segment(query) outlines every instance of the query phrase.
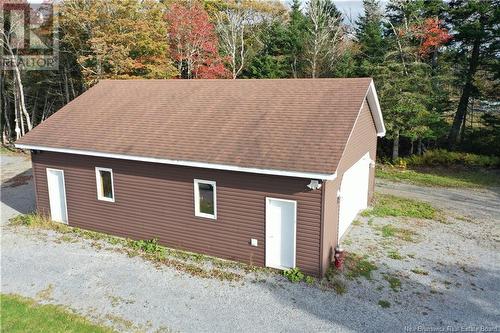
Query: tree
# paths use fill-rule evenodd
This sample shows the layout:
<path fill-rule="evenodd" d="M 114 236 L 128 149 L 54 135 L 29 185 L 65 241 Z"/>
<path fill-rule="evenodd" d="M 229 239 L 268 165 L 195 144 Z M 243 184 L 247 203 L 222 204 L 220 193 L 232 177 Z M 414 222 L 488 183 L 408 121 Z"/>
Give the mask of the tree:
<path fill-rule="evenodd" d="M 383 34 L 383 29 L 382 14 L 378 0 L 363 0 L 363 6 L 364 12 L 356 22 L 356 36 L 359 47 L 359 52 L 356 57 L 357 62 L 359 67 L 358 70 L 359 75 L 364 76 L 370 76 L 374 74 L 374 70 L 384 59 L 386 46 Z"/>
<path fill-rule="evenodd" d="M 301 4 L 301 0 L 294 0 L 291 7 L 290 17 L 287 28 L 287 34 L 289 41 L 289 48 L 287 52 L 291 69 L 292 75 L 295 78 L 302 76 L 305 69 L 304 62 L 305 45 L 307 36 L 307 19 L 300 8 Z"/>
<path fill-rule="evenodd" d="M 306 44 L 306 59 L 309 63 L 310 69 L 310 76 L 313 78 L 319 77 L 321 67 L 326 60 L 331 67 L 339 55 L 339 49 L 338 47 L 343 36 L 342 16 L 331 0 L 309 0 L 307 7 L 307 17 L 309 21 L 308 28 L 308 36 Z"/>
<path fill-rule="evenodd" d="M 213 24 L 209 20 L 209 16 L 199 2 L 191 2 L 173 3 L 169 8 L 166 18 L 169 28 L 168 36 L 172 50 L 172 55 L 177 65 L 180 78 L 224 78 L 228 77 L 229 73 L 224 66 L 223 60 L 219 54 L 217 37 L 215 33 Z"/>
<path fill-rule="evenodd" d="M 110 0 L 105 2 L 85 0 L 67 0 L 62 3 L 60 24 L 64 34 L 63 41 L 70 49 L 76 58 L 87 86 L 91 85 L 101 78 L 132 78 L 136 77 L 155 78 L 171 78 L 177 74 L 169 56 L 169 46 L 166 40 L 167 28 L 164 18 L 163 6 L 155 1 L 151 0 L 138 1 L 134 0 Z"/>
<path fill-rule="evenodd" d="M 257 78 L 285 78 L 290 76 L 292 68 L 289 62 L 288 52 L 290 49 L 290 40 L 286 28 L 282 22 L 278 20 L 274 20 L 260 29 L 258 41 L 261 45 L 252 58 L 243 74 L 244 77 Z"/>
<path fill-rule="evenodd" d="M 448 140 L 450 148 L 454 148 L 459 143 L 461 130 L 462 129 L 471 97 L 477 92 L 474 82 L 474 78 L 478 70 L 482 66 L 487 66 L 491 61 L 493 64 L 499 62 L 491 59 L 497 59 L 499 45 L 498 40 L 499 36 L 498 23 L 500 20 L 500 0 L 483 1 L 479 0 L 452 0 L 449 5 L 449 23 L 453 25 L 455 46 L 460 48 L 459 56 L 466 58 L 466 65 L 462 70 L 462 78 L 463 84 L 460 99 L 453 119 L 453 123 L 449 133 Z"/>
<path fill-rule="evenodd" d="M 1 17 L 0 26 L 4 27 L 0 32 L 0 47 L 8 56 L 13 67 L 12 71 L 13 83 L 13 89 L 15 116 L 15 129 L 16 139 L 18 139 L 32 129 L 33 125 L 31 118 L 26 108 L 24 87 L 21 73 L 21 69 L 16 61 L 17 51 L 20 47 L 20 43 L 25 42 L 17 36 L 16 32 L 23 27 L 24 22 L 16 18 L 9 14 Z M 5 83 L 3 81 L 1 86 L 5 87 Z M 8 117 L 4 118 L 8 122 Z M 27 126 L 28 130 L 24 127 Z M 3 98 L 7 98 L 5 95 Z"/>
<path fill-rule="evenodd" d="M 262 45 L 262 42 L 258 41 L 259 33 L 259 29 L 268 21 L 281 14 L 285 9 L 279 1 L 232 0 L 221 2 L 218 9 L 214 14 L 217 22 L 216 26 L 220 41 L 220 46 L 223 54 L 227 56 L 233 79 L 237 78 L 248 64 L 252 53 Z"/>

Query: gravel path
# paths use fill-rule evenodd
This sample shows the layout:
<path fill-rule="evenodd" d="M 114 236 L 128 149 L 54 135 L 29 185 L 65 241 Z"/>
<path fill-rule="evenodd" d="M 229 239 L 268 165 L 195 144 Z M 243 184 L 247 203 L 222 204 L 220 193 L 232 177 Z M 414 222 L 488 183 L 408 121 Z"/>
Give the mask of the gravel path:
<path fill-rule="evenodd" d="M 26 161 L 18 157 L 18 162 L 2 157 L 1 291 L 34 298 L 43 303 L 62 304 L 99 322 L 112 325 L 119 331 L 246 332 L 294 332 L 373 331 L 396 332 L 423 327 L 441 327 L 449 325 L 457 329 L 474 326 L 499 327 L 500 303 L 496 296 L 500 293 L 500 271 L 498 253 L 498 239 L 483 233 L 472 237 L 470 230 L 488 229 L 498 225 L 498 214 L 494 219 L 482 218 L 481 222 L 467 219 L 448 224 L 431 221 L 392 221 L 388 219 L 377 219 L 369 224 L 366 220 L 352 229 L 347 240 L 353 251 L 369 254 L 379 267 L 371 281 L 363 279 L 348 282 L 348 292 L 342 295 L 302 283 L 293 285 L 279 276 L 263 274 L 246 276 L 241 282 L 225 282 L 188 276 L 168 267 L 158 267 L 138 257 L 131 257 L 110 247 L 100 249 L 88 240 L 66 241 L 55 232 L 4 225 L 5 220 L 17 211 L 26 212 L 33 208 L 33 196 L 29 196 L 31 184 L 9 187 L 5 180 L 26 172 Z M 418 241 L 409 243 L 398 240 L 381 239 L 376 227 L 387 223 L 398 223 L 418 231 Z M 400 292 L 390 289 L 384 276 L 398 276 L 402 283 Z M 405 260 L 394 260 L 386 258 L 386 252 L 395 248 L 405 256 Z M 427 270 L 428 275 L 420 275 L 409 272 L 414 266 Z M 378 305 L 379 300 L 387 300 L 392 305 L 386 309 Z M 433 193 L 437 191 L 419 188 Z M 384 185 L 388 191 L 391 185 Z"/>

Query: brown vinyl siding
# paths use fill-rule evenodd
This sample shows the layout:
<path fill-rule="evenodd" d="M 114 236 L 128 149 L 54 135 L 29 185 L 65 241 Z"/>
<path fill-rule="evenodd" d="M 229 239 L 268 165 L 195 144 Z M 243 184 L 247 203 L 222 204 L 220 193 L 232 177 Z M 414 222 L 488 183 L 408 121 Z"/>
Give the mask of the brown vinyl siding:
<path fill-rule="evenodd" d="M 338 231 L 338 208 L 337 195 L 342 179 L 343 173 L 347 170 L 368 152 L 372 160 L 376 161 L 376 155 L 377 135 L 374 121 L 367 100 L 363 104 L 358 118 L 355 124 L 339 164 L 337 171 L 337 178 L 332 181 L 326 181 L 324 185 L 325 186 L 323 200 L 324 209 L 323 234 L 321 259 L 322 263 L 321 268 L 322 274 L 324 274 L 329 265 L 334 249 L 337 245 Z M 369 192 L 368 199 L 370 201 L 373 195 L 374 189 L 374 168 L 370 168 Z"/>
<path fill-rule="evenodd" d="M 145 239 L 158 238 L 160 243 L 167 246 L 263 266 L 265 265 L 265 196 L 294 200 L 297 201 L 296 265 L 308 274 L 318 275 L 320 268 L 320 246 L 321 190 L 309 191 L 305 188 L 310 180 L 306 179 L 262 175 L 123 160 L 48 152 L 40 152 L 32 155 L 33 166 L 36 184 L 38 210 L 46 214 L 50 213 L 47 183 L 46 168 L 64 169 L 69 225 L 135 239 Z M 193 180 L 196 179 L 216 181 L 217 193 L 217 220 L 195 216 Z M 97 197 L 95 167 L 111 168 L 113 172 L 115 202 L 98 201 Z M 253 247 L 249 244 L 252 237 L 258 240 L 258 247 Z"/>

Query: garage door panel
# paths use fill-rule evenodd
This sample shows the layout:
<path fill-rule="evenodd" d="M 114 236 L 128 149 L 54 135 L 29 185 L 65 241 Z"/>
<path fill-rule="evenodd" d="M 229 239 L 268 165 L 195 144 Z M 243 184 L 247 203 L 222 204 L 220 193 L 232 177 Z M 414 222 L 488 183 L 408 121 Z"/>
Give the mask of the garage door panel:
<path fill-rule="evenodd" d="M 370 161 L 369 154 L 366 154 L 343 174 L 340 190 L 339 224 L 339 239 L 343 236 L 359 212 L 367 208 L 368 200 L 369 176 Z"/>

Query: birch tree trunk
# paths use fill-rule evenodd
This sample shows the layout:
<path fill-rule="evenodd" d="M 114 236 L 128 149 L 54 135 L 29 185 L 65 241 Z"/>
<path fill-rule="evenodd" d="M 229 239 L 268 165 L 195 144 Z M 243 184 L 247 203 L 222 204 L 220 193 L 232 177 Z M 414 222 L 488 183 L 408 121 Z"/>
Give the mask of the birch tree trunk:
<path fill-rule="evenodd" d="M 397 160 L 399 156 L 399 143 L 400 133 L 399 129 L 397 129 L 394 134 L 393 143 L 392 156 L 392 160 L 393 162 Z"/>

